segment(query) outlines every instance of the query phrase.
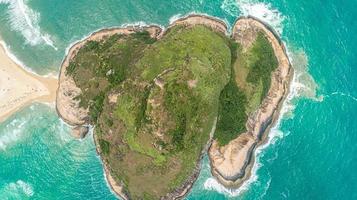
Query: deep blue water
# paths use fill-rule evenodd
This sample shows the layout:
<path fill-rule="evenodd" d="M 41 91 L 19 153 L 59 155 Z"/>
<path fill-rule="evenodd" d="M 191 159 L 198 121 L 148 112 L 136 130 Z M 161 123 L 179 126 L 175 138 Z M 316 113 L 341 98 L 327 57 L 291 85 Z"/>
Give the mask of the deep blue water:
<path fill-rule="evenodd" d="M 0 0 L 0 35 L 12 52 L 25 66 L 39 74 L 57 74 L 59 65 L 71 43 L 100 28 L 140 22 L 148 24 L 153 23 L 166 26 L 171 19 L 191 12 L 204 13 L 221 18 L 231 25 L 238 15 L 251 14 L 264 20 L 277 30 L 286 44 L 296 72 L 290 95 L 284 106 L 284 113 L 276 127 L 270 133 L 270 142 L 259 151 L 253 177 L 243 188 L 231 192 L 217 184 L 210 174 L 207 157 L 202 163 L 203 171 L 187 199 L 357 199 L 357 89 L 357 60 L 355 48 L 357 44 L 357 1 L 352 0 L 346 1 L 329 0 L 325 1 L 274 0 L 264 1 L 242 0 L 184 0 L 180 1 L 138 0 L 24 0 Z M 59 120 L 54 109 L 46 105 L 36 104 L 22 110 L 0 125 L 0 199 L 116 199 L 106 185 L 100 160 L 96 155 L 93 140 L 89 137 L 82 141 L 75 140 L 70 136 L 68 127 Z"/>

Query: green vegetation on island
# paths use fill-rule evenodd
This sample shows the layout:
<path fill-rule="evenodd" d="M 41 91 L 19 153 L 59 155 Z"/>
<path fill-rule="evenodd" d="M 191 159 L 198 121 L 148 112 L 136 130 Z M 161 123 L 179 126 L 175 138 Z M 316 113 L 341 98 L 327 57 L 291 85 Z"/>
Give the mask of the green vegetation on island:
<path fill-rule="evenodd" d="M 179 25 L 170 28 L 160 40 L 152 39 L 148 32 L 144 31 L 126 35 L 113 35 L 98 42 L 91 41 L 81 48 L 66 70 L 67 75 L 72 76 L 76 84 L 83 92 L 76 98 L 80 100 L 80 106 L 89 109 L 91 123 L 95 124 L 95 131 L 102 154 L 102 158 L 108 163 L 111 174 L 117 182 L 122 184 L 132 199 L 158 199 L 182 185 L 192 174 L 203 149 L 207 143 L 216 118 L 218 119 L 214 137 L 222 145 L 226 144 L 244 131 L 248 114 L 256 109 L 270 87 L 271 72 L 277 67 L 277 62 L 270 44 L 263 34 L 258 34 L 257 39 L 248 52 L 242 52 L 239 45 L 226 36 L 202 25 L 187 27 Z"/>
<path fill-rule="evenodd" d="M 278 64 L 274 51 L 270 43 L 263 33 L 259 32 L 255 41 L 250 48 L 246 52 L 242 52 L 241 48 L 237 48 L 236 55 L 237 53 L 236 59 L 232 61 L 232 75 L 229 82 L 222 91 L 220 97 L 219 112 L 218 116 L 217 128 L 214 136 L 221 145 L 226 145 L 233 139 L 246 130 L 246 124 L 249 114 L 257 109 L 266 95 L 270 87 L 271 73 L 277 68 Z"/>

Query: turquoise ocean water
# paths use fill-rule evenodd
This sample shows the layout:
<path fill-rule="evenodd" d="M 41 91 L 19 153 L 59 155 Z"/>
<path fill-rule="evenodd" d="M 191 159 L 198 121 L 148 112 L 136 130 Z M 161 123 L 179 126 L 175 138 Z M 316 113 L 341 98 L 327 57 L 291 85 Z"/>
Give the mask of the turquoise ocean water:
<path fill-rule="evenodd" d="M 149 24 L 153 23 L 165 26 L 173 19 L 192 12 L 203 13 L 221 18 L 232 26 L 237 16 L 249 14 L 261 18 L 277 30 L 286 44 L 292 62 L 296 71 L 290 94 L 283 107 L 283 113 L 278 123 L 270 132 L 269 142 L 257 151 L 258 158 L 253 168 L 253 177 L 239 190 L 228 190 L 219 185 L 211 175 L 207 158 L 203 159 L 201 175 L 186 199 L 357 199 L 357 58 L 355 48 L 357 44 L 357 1 L 353 0 L 346 1 L 330 0 L 323 1 L 279 0 L 256 1 L 252 0 L 184 0 L 178 1 L 164 0 L 0 0 L 0 36 L 10 50 L 25 67 L 41 75 L 56 75 L 67 48 L 76 41 L 96 30 L 106 27 L 121 26 L 125 24 Z M 18 112 L 0 125 L 0 199 L 116 199 L 106 184 L 101 163 L 95 152 L 95 148 L 91 136 L 79 141 L 72 138 L 67 127 L 57 116 L 53 105 L 34 104 Z"/>

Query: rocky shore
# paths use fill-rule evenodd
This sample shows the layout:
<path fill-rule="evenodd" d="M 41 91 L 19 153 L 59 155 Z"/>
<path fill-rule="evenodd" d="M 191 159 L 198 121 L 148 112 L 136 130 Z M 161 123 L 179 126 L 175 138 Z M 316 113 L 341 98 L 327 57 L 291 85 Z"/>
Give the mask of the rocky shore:
<path fill-rule="evenodd" d="M 209 156 L 211 163 L 212 173 L 221 183 L 227 187 L 236 188 L 240 186 L 250 175 L 251 168 L 254 163 L 254 150 L 260 145 L 265 142 L 269 129 L 277 120 L 282 102 L 288 93 L 289 85 L 293 72 L 293 70 L 291 66 L 283 44 L 270 27 L 256 19 L 249 17 L 242 17 L 235 22 L 232 33 L 232 38 L 243 45 L 243 51 L 249 48 L 255 39 L 259 31 L 265 33 L 273 48 L 278 61 L 278 67 L 272 75 L 270 88 L 267 95 L 260 106 L 258 110 L 250 115 L 246 124 L 247 131 L 241 134 L 235 139 L 228 144 L 222 147 L 219 146 L 217 141 L 214 140 L 209 150 Z"/>
<path fill-rule="evenodd" d="M 202 15 L 192 14 L 185 17 L 180 18 L 173 22 L 168 26 L 167 30 L 174 26 L 178 25 L 182 25 L 190 27 L 191 26 L 200 25 L 204 25 L 211 28 L 215 31 L 218 32 L 225 34 L 227 34 L 227 30 L 228 30 L 226 23 L 216 18 L 210 16 Z M 162 34 L 162 35 L 165 34 L 165 30 Z"/>
<path fill-rule="evenodd" d="M 104 174 L 107 182 L 113 192 L 122 199 L 124 200 L 128 200 L 129 198 L 128 196 L 121 185 L 122 184 L 117 183 L 111 174 L 110 169 L 107 163 L 104 159 L 101 159 L 103 166 L 104 170 Z M 94 142 L 96 147 L 96 151 L 99 156 L 101 155 L 101 151 L 99 147 L 99 143 L 95 133 L 93 134 Z"/>

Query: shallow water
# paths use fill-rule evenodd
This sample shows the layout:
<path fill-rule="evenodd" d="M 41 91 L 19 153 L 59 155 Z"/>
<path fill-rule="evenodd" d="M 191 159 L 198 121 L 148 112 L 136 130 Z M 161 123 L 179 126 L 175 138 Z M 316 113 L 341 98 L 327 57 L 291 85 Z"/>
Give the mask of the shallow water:
<path fill-rule="evenodd" d="M 357 165 L 357 93 L 356 82 L 357 74 L 355 50 L 357 43 L 356 0 L 344 1 L 330 0 L 322 2 L 315 0 L 308 1 L 288 0 L 283 1 L 223 0 L 186 0 L 180 1 L 138 0 L 126 1 L 112 0 L 105 1 L 91 0 L 52 0 L 0 0 L 0 34 L 14 55 L 30 69 L 40 74 L 58 73 L 59 65 L 69 45 L 100 28 L 140 22 L 148 24 L 153 23 L 165 26 L 173 19 L 191 12 L 204 13 L 221 18 L 232 25 L 238 15 L 254 15 L 267 22 L 277 30 L 286 44 L 296 72 L 290 95 L 284 106 L 284 113 L 276 127 L 270 132 L 270 142 L 258 151 L 258 156 L 252 179 L 239 190 L 228 190 L 219 185 L 210 174 L 207 157 L 203 161 L 201 174 L 192 191 L 186 199 L 357 199 L 357 175 L 356 171 Z M 100 161 L 96 155 L 93 140 L 89 137 L 82 141 L 76 141 L 69 134 L 68 128 L 58 118 L 53 108 L 40 104 L 36 104 L 21 111 L 0 125 L 0 199 L 115 199 L 105 182 Z"/>

